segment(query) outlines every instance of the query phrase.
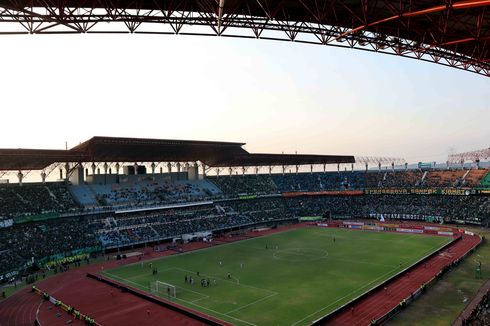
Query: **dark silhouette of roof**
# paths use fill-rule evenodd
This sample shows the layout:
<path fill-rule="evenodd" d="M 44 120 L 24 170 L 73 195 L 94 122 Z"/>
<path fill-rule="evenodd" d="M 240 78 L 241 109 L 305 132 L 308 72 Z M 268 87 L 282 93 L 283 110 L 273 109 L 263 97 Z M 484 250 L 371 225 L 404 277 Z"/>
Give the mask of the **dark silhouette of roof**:
<path fill-rule="evenodd" d="M 290 154 L 252 154 L 243 149 L 244 143 L 207 141 L 154 139 L 103 137 L 94 137 L 69 150 L 23 149 L 0 149 L 0 170 L 42 170 L 54 163 L 70 162 L 74 163 L 93 162 L 195 162 L 199 161 L 211 167 L 246 166 L 255 166 L 321 164 L 348 163 L 355 163 L 354 156 Z"/>

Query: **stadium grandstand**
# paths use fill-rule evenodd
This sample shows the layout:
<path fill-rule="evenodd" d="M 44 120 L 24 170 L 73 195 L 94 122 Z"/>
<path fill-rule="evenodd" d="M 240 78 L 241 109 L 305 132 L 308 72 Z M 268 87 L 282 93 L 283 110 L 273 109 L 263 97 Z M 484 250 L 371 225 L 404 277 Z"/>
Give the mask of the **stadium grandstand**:
<path fill-rule="evenodd" d="M 69 150 L 0 149 L 0 171 L 7 182 L 9 174 L 15 174 L 17 181 L 0 183 L 0 282 L 7 284 L 18 281 L 31 282 L 48 272 L 63 273 L 73 266 L 105 254 L 133 251 L 137 248 L 152 248 L 157 251 L 175 250 L 178 254 L 189 243 L 202 243 L 214 238 L 242 236 L 251 230 L 273 230 L 316 219 L 324 223 L 371 220 L 395 223 L 431 223 L 435 229 L 441 225 L 470 225 L 487 228 L 490 221 L 490 170 L 484 160 L 447 163 L 441 166 L 434 163 L 404 164 L 404 160 L 370 160 L 371 165 L 353 156 L 289 154 L 256 154 L 245 151 L 241 143 L 100 137 L 95 137 Z M 32 179 L 36 170 L 40 180 L 25 182 L 26 174 Z M 50 181 L 53 172 L 60 175 L 58 180 Z M 485 313 L 474 312 L 471 318 Z"/>
<path fill-rule="evenodd" d="M 313 325 L 490 325 L 490 227 L 490 148 L 453 153 L 443 162 L 410 162 L 400 157 L 249 152 L 241 142 L 109 137 L 96 136 L 68 149 L 0 148 L 0 326 L 89 325 L 93 326 L 214 325 L 226 326 Z M 437 76 L 436 71 L 397 66 L 397 61 L 375 62 L 370 57 L 348 65 L 335 51 L 317 61 L 304 52 L 286 52 L 280 45 L 270 53 L 270 62 L 258 62 L 256 53 L 238 44 L 255 39 L 361 50 L 357 53 L 382 54 L 432 63 L 490 78 L 490 0 L 420 1 L 243 0 L 127 1 L 26 1 L 0 0 L 0 35 L 65 34 L 52 43 L 8 42 L 4 82 L 4 139 L 20 143 L 51 128 L 54 136 L 70 134 L 67 141 L 85 137 L 86 133 L 127 132 L 154 135 L 161 131 L 178 134 L 188 130 L 235 137 L 239 132 L 269 131 L 282 144 L 308 139 L 310 148 L 343 148 L 347 142 L 371 152 L 389 144 L 399 153 L 415 144 L 424 150 L 423 158 L 441 158 L 431 147 L 457 139 L 455 146 L 480 141 L 485 134 L 486 85 Z M 236 39 L 235 47 L 226 48 L 217 42 L 201 48 L 196 41 L 176 51 L 180 44 L 155 42 L 157 35 L 210 36 Z M 67 41 L 70 34 L 144 34 L 131 46 L 118 47 L 113 38 L 93 39 L 77 48 Z M 82 133 L 72 132 L 73 126 L 88 126 Z M 235 105 L 233 115 L 226 111 L 230 103 Z M 257 132 L 256 141 L 265 137 Z"/>

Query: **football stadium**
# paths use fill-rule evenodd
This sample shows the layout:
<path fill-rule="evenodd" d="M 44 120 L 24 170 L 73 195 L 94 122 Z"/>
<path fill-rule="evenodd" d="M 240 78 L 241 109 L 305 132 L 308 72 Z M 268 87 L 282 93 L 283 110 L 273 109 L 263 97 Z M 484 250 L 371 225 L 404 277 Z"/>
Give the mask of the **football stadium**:
<path fill-rule="evenodd" d="M 131 326 L 177 325 L 298 326 L 311 325 L 358 326 L 379 325 L 490 326 L 490 156 L 489 139 L 490 0 L 420 1 L 286 0 L 24 1 L 0 0 L 0 36 L 2 43 L 0 158 L 0 326 L 60 326 L 64 325 Z"/>
<path fill-rule="evenodd" d="M 246 151 L 241 143 L 106 137 L 94 137 L 69 150 L 0 149 L 0 166 L 3 171 L 39 171 L 39 182 L 23 183 L 24 172 L 17 172 L 17 181 L 0 186 L 2 204 L 1 253 L 4 302 L 0 303 L 0 315 L 5 325 L 30 324 L 61 325 L 69 321 L 76 324 L 103 325 L 204 324 L 219 325 L 368 325 L 386 322 L 431 291 L 432 287 L 464 261 L 471 265 L 467 282 L 483 285 L 489 274 L 482 253 L 474 253 L 483 242 L 490 211 L 490 150 L 453 154 L 445 164 L 422 163 L 409 164 L 400 159 L 309 154 L 257 154 Z M 59 174 L 61 181 L 47 182 L 50 173 Z M 467 162 L 479 154 L 479 160 Z M 471 312 L 463 320 L 474 318 Z"/>

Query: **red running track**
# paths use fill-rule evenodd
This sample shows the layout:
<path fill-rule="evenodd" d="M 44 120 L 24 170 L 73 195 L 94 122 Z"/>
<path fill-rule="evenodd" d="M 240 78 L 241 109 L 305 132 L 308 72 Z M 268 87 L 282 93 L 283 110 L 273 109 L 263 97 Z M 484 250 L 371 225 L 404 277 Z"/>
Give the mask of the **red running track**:
<path fill-rule="evenodd" d="M 138 257 L 132 257 L 125 260 L 117 261 L 113 260 L 98 264 L 85 266 L 62 273 L 36 283 L 38 288 L 59 300 L 77 309 L 82 313 L 90 316 L 103 326 L 109 326 L 182 325 L 186 326 L 205 325 L 202 323 L 168 308 L 152 303 L 128 293 L 120 292 L 108 285 L 86 277 L 87 272 L 96 273 L 104 269 L 108 269 L 138 261 Z M 47 302 L 42 302 L 41 297 L 27 289 L 18 292 L 0 303 L 0 326 L 32 326 L 39 308 L 38 318 L 42 326 L 64 326 L 68 320 L 72 320 L 74 325 L 84 325 L 82 322 L 76 321 L 67 313 Z M 248 237 L 255 237 L 305 226 L 305 224 L 297 224 L 264 231 L 248 233 Z M 175 251 L 155 252 L 150 248 L 132 250 L 144 252 L 144 260 L 178 253 Z M 183 250 L 188 251 L 213 246 L 211 243 L 195 242 L 184 245 Z M 220 239 L 219 243 L 236 241 L 244 238 L 235 238 L 227 237 Z M 149 316 L 147 310 L 151 311 Z"/>
<path fill-rule="evenodd" d="M 138 257 L 132 257 L 123 261 L 108 261 L 100 264 L 84 266 L 52 277 L 37 283 L 38 288 L 92 317 L 103 326 L 148 325 L 182 325 L 191 326 L 203 324 L 191 318 L 159 305 L 154 304 L 130 294 L 116 291 L 110 286 L 86 277 L 87 272 L 95 273 L 103 268 L 107 269 L 138 261 Z M 440 271 L 444 267 L 461 257 L 475 246 L 481 240 L 476 236 L 463 236 L 462 240 L 455 242 L 440 254 L 432 257 L 425 263 L 416 267 L 408 273 L 392 281 L 386 286 L 386 290 L 375 291 L 355 304 L 354 313 L 347 311 L 341 312 L 332 319 L 328 321 L 328 325 L 369 325 L 372 319 L 377 319 L 385 314 Z M 72 318 L 66 313 L 48 303 L 41 303 L 40 297 L 27 290 L 22 290 L 0 303 L 0 326 L 32 326 L 38 309 L 38 316 L 43 326 L 57 326 L 66 325 L 66 321 Z M 259 236 L 305 226 L 307 224 L 300 224 L 276 229 L 248 233 L 249 237 Z M 156 252 L 150 249 L 144 249 L 145 259 L 149 259 L 174 254 L 174 251 Z M 207 243 L 191 243 L 183 247 L 186 251 L 212 246 Z M 238 238 L 220 238 L 221 242 L 232 242 Z M 150 309 L 150 316 L 146 313 Z M 61 312 L 57 317 L 56 312 Z"/>
<path fill-rule="evenodd" d="M 404 274 L 392 280 L 385 286 L 374 291 L 324 322 L 323 325 L 345 326 L 346 325 L 357 325 L 361 326 L 370 325 L 372 320 L 380 318 L 397 306 L 404 299 L 408 297 L 414 292 L 419 289 L 421 285 L 429 281 L 445 267 L 462 257 L 480 242 L 480 238 L 477 236 L 464 235 L 461 240 L 455 242 L 438 254 L 431 257 L 424 262 L 416 266 Z"/>
<path fill-rule="evenodd" d="M 37 309 L 42 301 L 40 296 L 34 295 L 29 290 L 21 290 L 14 295 L 0 302 L 0 326 L 20 326 L 27 325 L 32 326 L 35 319 Z"/>

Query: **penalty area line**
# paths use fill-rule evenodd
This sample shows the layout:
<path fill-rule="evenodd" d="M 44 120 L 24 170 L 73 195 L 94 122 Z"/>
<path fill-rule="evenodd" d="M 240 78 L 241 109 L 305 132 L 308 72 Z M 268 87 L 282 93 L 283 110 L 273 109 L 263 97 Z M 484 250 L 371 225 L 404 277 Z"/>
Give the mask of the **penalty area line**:
<path fill-rule="evenodd" d="M 225 313 L 227 315 L 231 313 L 233 313 L 248 307 L 250 306 L 266 300 L 274 296 L 278 295 L 278 293 L 274 293 L 272 294 L 267 296 L 250 303 Z"/>
<path fill-rule="evenodd" d="M 174 298 L 176 301 L 180 301 L 199 308 L 203 310 L 209 311 L 217 315 L 224 316 L 251 326 L 256 326 L 258 325 L 252 323 L 232 316 L 218 312 L 216 311 L 194 303 L 198 301 L 199 300 L 209 299 L 208 295 L 207 298 L 202 298 L 191 301 L 184 300 L 176 297 Z M 133 284 L 139 287 L 150 290 L 149 287 L 139 283 L 134 282 L 124 278 L 106 272 L 104 273 L 108 275 L 113 277 L 112 278 L 121 280 L 121 281 Z M 199 293 L 200 295 L 205 296 L 207 296 L 206 295 Z M 178 268 L 173 268 L 176 269 Z"/>
<path fill-rule="evenodd" d="M 193 302 L 177 298 L 174 298 L 178 301 L 184 302 L 190 305 L 200 308 L 200 309 L 214 313 L 214 314 L 230 318 L 237 321 L 253 326 L 257 326 L 257 325 L 247 321 L 219 312 L 205 307 L 197 304 Z"/>

